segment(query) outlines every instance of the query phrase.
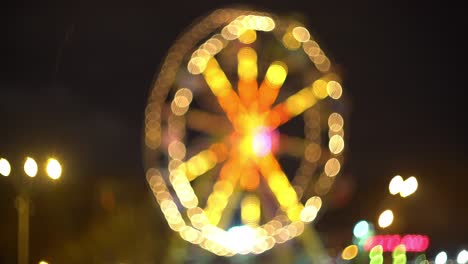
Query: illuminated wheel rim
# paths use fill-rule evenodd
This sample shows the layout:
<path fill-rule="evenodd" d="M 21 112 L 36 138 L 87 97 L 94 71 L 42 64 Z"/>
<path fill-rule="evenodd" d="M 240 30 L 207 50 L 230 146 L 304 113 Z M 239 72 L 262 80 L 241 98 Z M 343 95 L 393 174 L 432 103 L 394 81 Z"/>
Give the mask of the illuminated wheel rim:
<path fill-rule="evenodd" d="M 211 13 L 179 38 L 170 49 L 151 90 L 145 114 L 145 156 L 148 182 L 171 229 L 180 233 L 181 238 L 219 255 L 228 256 L 236 254 L 261 253 L 300 235 L 304 229 L 304 224 L 314 220 L 322 205 L 321 197 L 329 191 L 342 166 L 344 145 L 342 90 L 339 77 L 333 70 L 331 63 L 316 41 L 312 40 L 309 31 L 298 22 L 290 19 L 277 17 L 267 13 L 233 9 L 222 9 Z M 297 166 L 283 170 L 293 159 Z"/>

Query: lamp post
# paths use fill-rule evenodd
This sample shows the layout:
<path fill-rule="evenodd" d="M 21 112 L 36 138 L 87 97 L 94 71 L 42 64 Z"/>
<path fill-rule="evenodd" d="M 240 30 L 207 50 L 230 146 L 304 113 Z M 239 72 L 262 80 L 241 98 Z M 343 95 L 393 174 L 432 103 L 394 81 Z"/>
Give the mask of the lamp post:
<path fill-rule="evenodd" d="M 15 182 L 18 191 L 16 199 L 16 205 L 18 216 L 18 237 L 17 241 L 18 243 L 17 247 L 18 251 L 18 264 L 27 264 L 29 261 L 29 228 L 30 206 L 31 202 L 30 197 L 32 186 L 32 182 L 30 178 L 34 178 L 38 173 L 38 164 L 32 157 L 26 157 L 23 167 L 24 173 L 29 177 L 21 177 L 21 174 L 18 174 Z M 45 169 L 46 173 L 51 179 L 56 180 L 60 178 L 62 172 L 62 168 L 59 162 L 53 158 L 48 158 Z M 5 158 L 0 158 L 0 174 L 6 177 L 8 177 L 12 171 L 10 163 Z"/>

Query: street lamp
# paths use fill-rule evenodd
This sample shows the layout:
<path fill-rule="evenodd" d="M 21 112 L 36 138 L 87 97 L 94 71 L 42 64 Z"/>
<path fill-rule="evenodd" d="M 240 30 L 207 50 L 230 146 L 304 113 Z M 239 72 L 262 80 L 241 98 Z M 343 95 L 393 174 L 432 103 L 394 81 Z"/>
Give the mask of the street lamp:
<path fill-rule="evenodd" d="M 16 205 L 18 216 L 18 264 L 27 264 L 29 261 L 29 230 L 30 202 L 31 182 L 26 182 L 18 173 L 18 176 L 14 182 L 17 184 L 18 193 L 16 199 Z M 54 180 L 56 180 L 60 178 L 62 172 L 62 168 L 60 164 L 56 159 L 51 158 L 47 160 L 46 171 L 47 175 Z M 27 157 L 23 165 L 24 173 L 30 178 L 35 178 L 39 170 L 37 162 L 32 157 Z M 0 174 L 4 176 L 9 176 L 12 170 L 9 161 L 3 158 L 0 158 Z"/>
<path fill-rule="evenodd" d="M 11 172 L 11 168 L 10 164 L 7 159 L 1 158 L 0 159 L 0 174 L 6 177 L 9 176 L 10 172 Z"/>

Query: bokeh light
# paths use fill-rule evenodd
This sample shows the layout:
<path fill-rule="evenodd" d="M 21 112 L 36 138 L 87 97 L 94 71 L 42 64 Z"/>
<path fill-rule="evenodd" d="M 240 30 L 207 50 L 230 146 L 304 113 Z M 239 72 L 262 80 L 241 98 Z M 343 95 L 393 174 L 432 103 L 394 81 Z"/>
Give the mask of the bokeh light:
<path fill-rule="evenodd" d="M 418 186 L 418 182 L 416 178 L 412 176 L 405 180 L 401 188 L 400 192 L 400 196 L 402 197 L 406 197 L 412 194 L 417 190 Z"/>
<path fill-rule="evenodd" d="M 10 175 L 11 171 L 11 166 L 7 159 L 3 159 L 5 158 L 0 158 L 0 174 L 6 177 Z"/>
<path fill-rule="evenodd" d="M 370 250 L 369 255 L 369 260 L 370 258 L 369 264 L 382 264 L 383 262 L 383 249 L 381 245 L 376 245 Z"/>
<path fill-rule="evenodd" d="M 390 194 L 395 195 L 399 193 L 403 186 L 404 181 L 402 177 L 399 175 L 395 175 L 397 176 L 393 177 L 389 184 L 389 190 Z"/>
<path fill-rule="evenodd" d="M 447 262 L 448 258 L 447 253 L 445 251 L 441 251 L 443 252 L 439 252 L 436 256 L 435 259 L 435 264 L 445 264 Z"/>
<path fill-rule="evenodd" d="M 468 263 L 468 251 L 466 250 L 462 250 L 458 253 L 457 258 L 457 263 L 459 264 L 463 264 Z"/>
<path fill-rule="evenodd" d="M 354 227 L 353 232 L 354 236 L 358 238 L 365 237 L 368 233 L 370 229 L 369 224 L 367 221 L 361 220 L 363 221 L 359 221 Z"/>
<path fill-rule="evenodd" d="M 29 157 L 27 157 L 25 162 L 24 165 L 24 172 L 30 177 L 35 177 L 37 174 L 38 170 L 38 166 L 35 160 Z"/>
<path fill-rule="evenodd" d="M 385 228 L 389 226 L 393 223 L 394 217 L 393 212 L 390 210 L 384 210 L 380 215 L 378 221 L 378 223 L 381 228 Z"/>
<path fill-rule="evenodd" d="M 53 158 L 49 158 L 47 162 L 46 169 L 47 175 L 52 179 L 56 180 L 60 178 L 62 173 L 62 168 L 61 164 L 57 160 Z"/>
<path fill-rule="evenodd" d="M 351 245 L 349 246 L 348 246 L 343 250 L 341 255 L 343 260 L 349 260 L 353 259 L 357 256 L 358 252 L 358 247 L 355 245 Z"/>

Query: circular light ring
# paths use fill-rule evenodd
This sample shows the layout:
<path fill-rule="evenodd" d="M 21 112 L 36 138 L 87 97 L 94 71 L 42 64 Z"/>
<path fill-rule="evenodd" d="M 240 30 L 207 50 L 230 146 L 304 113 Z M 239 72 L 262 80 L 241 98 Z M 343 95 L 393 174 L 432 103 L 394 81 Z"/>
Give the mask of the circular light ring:
<path fill-rule="evenodd" d="M 186 66 L 191 74 L 201 74 L 206 67 L 207 61 L 222 50 L 229 42 L 238 38 L 247 30 L 263 31 L 275 34 L 284 29 L 285 21 L 267 13 L 233 9 L 224 9 L 215 11 L 202 20 L 183 36 L 171 47 L 152 88 L 145 114 L 145 157 L 149 168 L 147 172 L 147 179 L 160 206 L 171 228 L 180 233 L 181 237 L 189 242 L 196 244 L 218 255 L 230 256 L 236 254 L 261 253 L 271 248 L 277 243 L 283 243 L 301 234 L 305 224 L 300 220 L 290 222 L 284 214 L 279 214 L 271 220 L 260 226 L 252 228 L 256 238 L 251 247 L 240 252 L 231 246 L 229 232 L 209 223 L 203 209 L 199 207 L 196 195 L 188 179 L 176 173 L 170 173 L 171 177 L 163 177 L 161 171 L 154 167 L 159 157 L 158 149 L 161 144 L 162 137 L 161 116 L 163 111 L 162 106 L 174 82 L 178 68 Z M 309 39 L 309 32 L 302 26 L 293 31 L 300 38 L 296 40 L 302 43 L 303 50 L 320 72 L 328 74 L 333 82 L 333 90 L 328 87 L 314 89 L 315 95 L 325 98 L 328 90 L 330 100 L 338 100 L 341 95 L 341 87 L 338 76 L 332 73 L 332 68 L 329 60 L 315 41 Z M 319 167 L 323 169 L 326 163 L 334 164 L 332 174 L 317 173 L 315 185 L 321 182 L 327 182 L 327 186 L 320 191 L 321 195 L 326 194 L 330 188 L 335 176 L 339 173 L 342 156 L 342 151 L 335 151 L 320 165 L 303 158 L 292 183 L 300 200 L 303 194 L 302 189 L 310 182 L 310 173 L 306 174 L 305 170 L 314 171 Z M 313 143 L 320 139 L 320 114 L 315 109 L 309 108 L 303 114 L 306 127 L 305 136 L 306 142 Z M 186 108 L 171 115 L 174 124 L 169 124 L 168 129 L 173 131 L 176 136 L 175 140 L 183 141 L 184 133 Z M 224 25 L 221 31 L 202 43 L 199 48 L 192 52 L 187 65 L 183 65 L 184 58 L 200 40 L 205 39 L 215 30 Z M 343 137 L 343 125 L 341 117 L 339 126 L 329 122 L 329 139 L 336 135 Z M 184 220 L 174 198 L 174 191 L 180 202 L 187 210 L 188 223 Z M 331 114 L 342 116 L 336 112 L 343 109 L 339 106 L 334 106 L 335 112 Z M 299 202 L 301 212 L 307 211 L 303 204 Z M 168 171 L 176 172 L 169 163 Z M 315 215 L 321 208 L 314 208 Z M 180 160 L 172 159 L 176 163 L 180 164 Z M 172 186 L 173 191 L 169 191 L 168 186 Z M 312 221 L 305 216 L 306 222 Z"/>

